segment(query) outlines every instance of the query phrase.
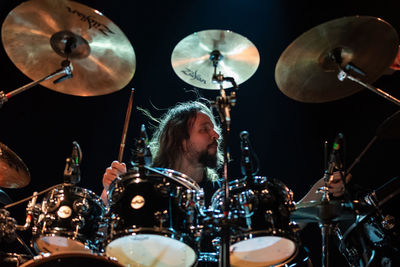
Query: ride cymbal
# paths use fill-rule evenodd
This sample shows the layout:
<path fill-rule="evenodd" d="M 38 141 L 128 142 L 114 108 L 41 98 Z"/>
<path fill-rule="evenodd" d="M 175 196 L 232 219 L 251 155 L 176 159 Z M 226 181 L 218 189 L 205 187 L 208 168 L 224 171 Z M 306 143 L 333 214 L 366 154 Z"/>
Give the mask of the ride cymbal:
<path fill-rule="evenodd" d="M 100 12 L 84 5 L 72 1 L 62 0 L 30 0 L 19 5 L 9 13 L 2 25 L 2 41 L 7 54 L 16 67 L 33 80 L 41 79 L 61 68 L 61 64 L 67 57 L 73 66 L 72 78 L 54 84 L 53 79 L 42 82 L 41 85 L 53 90 L 67 94 L 81 96 L 93 96 L 107 94 L 120 90 L 132 79 L 136 65 L 135 53 L 128 39 L 117 26 Z"/>
<path fill-rule="evenodd" d="M 347 66 L 355 67 L 365 73 L 365 76 L 351 70 L 352 75 L 367 83 L 374 83 L 393 62 L 398 50 L 399 39 L 396 30 L 387 22 L 378 18 L 367 16 L 353 16 L 332 20 L 315 27 L 304 33 L 289 45 L 280 56 L 275 69 L 275 80 L 280 90 L 289 97 L 297 101 L 313 103 L 321 103 L 340 99 L 351 95 L 361 90 L 361 86 L 349 80 L 339 81 L 337 77 L 339 64 L 343 70 Z"/>
<path fill-rule="evenodd" d="M 203 30 L 205 31 L 196 32 L 186 37 L 177 44 L 173 51 L 171 59 L 172 66 L 177 76 L 187 83 L 196 87 L 206 89 L 220 89 L 220 84 L 211 82 L 214 72 L 214 67 L 212 59 L 216 52 L 219 59 L 216 74 L 220 73 L 225 77 L 232 77 L 237 85 L 243 83 L 253 75 L 257 69 L 259 64 L 260 58 L 258 51 L 254 44 L 246 38 L 238 34 L 228 30 Z M 229 88 L 233 86 L 230 82 L 225 81 L 221 84 L 225 88 Z"/>
<path fill-rule="evenodd" d="M 5 188 L 20 188 L 24 187 L 29 184 L 30 180 L 31 180 L 29 171 L 27 167 L 21 159 L 9 148 L 5 144 L 0 143 L 0 187 Z"/>

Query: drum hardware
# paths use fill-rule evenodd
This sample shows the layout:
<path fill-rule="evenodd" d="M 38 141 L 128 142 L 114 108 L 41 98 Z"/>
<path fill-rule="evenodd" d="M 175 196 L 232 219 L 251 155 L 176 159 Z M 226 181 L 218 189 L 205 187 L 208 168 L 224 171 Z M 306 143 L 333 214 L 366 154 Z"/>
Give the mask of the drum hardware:
<path fill-rule="evenodd" d="M 364 87 L 369 89 L 394 102 L 399 103 L 393 97 L 369 85 L 378 79 L 393 62 L 398 50 L 399 37 L 396 30 L 388 23 L 382 19 L 368 16 L 353 16 L 335 19 L 324 23 L 313 28 L 304 33 L 291 43 L 282 53 L 277 63 L 275 71 L 275 79 L 280 90 L 287 96 L 297 101 L 313 103 L 321 103 L 340 99 L 351 95 L 359 91 Z M 362 80 L 352 76 L 348 73 L 353 73 L 357 76 L 362 78 Z M 353 81 L 345 81 L 345 79 Z"/>
<path fill-rule="evenodd" d="M 135 53 L 130 42 L 120 29 L 100 12 L 82 4 L 72 1 L 34 0 L 36 1 L 27 1 L 19 5 L 8 14 L 2 25 L 2 43 L 7 54 L 16 67 L 35 82 L 29 84 L 7 94 L 2 93 L 1 102 L 5 101 L 14 95 L 40 83 L 42 85 L 52 90 L 67 94 L 81 96 L 94 96 L 108 94 L 120 90 L 132 79 L 136 66 Z M 62 64 L 62 69 L 54 72 L 59 66 L 60 57 L 65 59 Z M 50 79 L 61 74 L 66 75 L 55 81 L 50 81 Z"/>

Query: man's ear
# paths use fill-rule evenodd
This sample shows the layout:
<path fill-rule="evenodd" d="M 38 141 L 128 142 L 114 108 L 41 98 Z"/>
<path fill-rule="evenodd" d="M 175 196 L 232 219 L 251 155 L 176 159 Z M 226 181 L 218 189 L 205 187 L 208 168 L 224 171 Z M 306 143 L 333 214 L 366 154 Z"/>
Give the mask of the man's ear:
<path fill-rule="evenodd" d="M 183 152 L 187 152 L 188 140 L 189 139 L 184 139 L 182 142 L 182 146 Z"/>

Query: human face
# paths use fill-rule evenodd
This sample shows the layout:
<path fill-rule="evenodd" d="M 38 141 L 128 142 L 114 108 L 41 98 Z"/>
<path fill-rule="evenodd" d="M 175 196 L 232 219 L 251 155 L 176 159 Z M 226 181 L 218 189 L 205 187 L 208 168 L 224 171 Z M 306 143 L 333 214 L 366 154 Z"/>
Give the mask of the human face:
<path fill-rule="evenodd" d="M 198 112 L 192 123 L 192 126 L 189 130 L 190 139 L 184 141 L 184 145 L 185 153 L 189 160 L 200 163 L 207 167 L 216 167 L 217 163 L 218 141 L 219 135 L 214 129 L 214 125 L 211 120 L 209 116 L 202 112 Z"/>

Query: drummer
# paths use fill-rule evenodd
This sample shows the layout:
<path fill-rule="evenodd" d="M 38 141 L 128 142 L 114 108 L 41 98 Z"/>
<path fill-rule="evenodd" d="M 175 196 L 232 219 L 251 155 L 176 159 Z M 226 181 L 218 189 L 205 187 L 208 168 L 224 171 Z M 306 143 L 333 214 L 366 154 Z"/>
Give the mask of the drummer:
<path fill-rule="evenodd" d="M 150 141 L 150 149 L 153 156 L 153 166 L 158 167 L 171 169 L 186 174 L 196 182 L 204 189 L 205 195 L 206 205 L 210 204 L 210 201 L 213 193 L 218 187 L 218 182 L 219 178 L 218 171 L 223 163 L 223 155 L 220 148 L 221 138 L 221 131 L 210 108 L 206 105 L 198 101 L 191 101 L 178 104 L 170 109 L 158 120 L 159 126 Z M 107 190 L 114 179 L 127 171 L 125 163 L 113 161 L 110 167 L 107 168 L 103 176 L 103 183 L 104 189 L 101 196 L 103 201 L 107 204 Z"/>

